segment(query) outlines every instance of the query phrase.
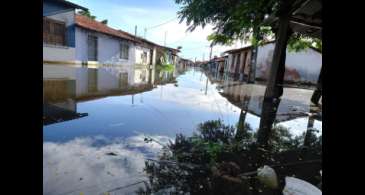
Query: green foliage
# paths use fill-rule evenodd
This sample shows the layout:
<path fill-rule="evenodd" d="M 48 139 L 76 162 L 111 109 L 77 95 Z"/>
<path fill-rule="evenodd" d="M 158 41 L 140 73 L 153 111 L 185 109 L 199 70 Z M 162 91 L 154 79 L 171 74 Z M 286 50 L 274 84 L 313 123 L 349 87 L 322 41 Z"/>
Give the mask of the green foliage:
<path fill-rule="evenodd" d="M 188 30 L 193 31 L 198 26 L 204 27 L 208 24 L 213 24 L 215 32 L 213 34 L 210 38 L 214 43 L 228 44 L 236 39 L 252 35 L 258 39 L 260 39 L 260 35 L 259 30 L 267 14 L 273 14 L 277 12 L 280 7 L 279 4 L 280 0 L 247 0 L 243 1 L 235 0 L 224 0 L 226 1 L 216 0 L 205 1 L 197 0 L 175 0 L 176 3 L 181 5 L 181 9 L 178 13 L 181 22 L 185 20 L 188 26 Z"/>
<path fill-rule="evenodd" d="M 227 181 L 221 177 L 223 174 L 232 178 L 238 179 L 237 175 L 243 172 L 249 172 L 258 168 L 264 165 L 276 164 L 286 160 L 280 154 L 279 152 L 299 149 L 303 140 L 303 136 L 293 138 L 285 127 L 279 126 L 274 127 L 270 142 L 270 146 L 269 150 L 263 150 L 257 147 L 255 143 L 255 136 L 248 124 L 245 124 L 239 132 L 232 126 L 225 125 L 219 120 L 216 121 L 208 121 L 199 125 L 196 132 L 190 137 L 181 135 L 177 135 L 174 143 L 170 143 L 165 149 L 158 162 L 146 162 L 145 171 L 149 178 L 149 184 L 147 184 L 145 189 L 139 189 L 138 194 L 150 194 L 154 193 L 175 194 L 187 193 L 194 194 L 246 194 L 250 189 L 250 180 L 237 184 Z M 317 139 L 312 139 L 312 146 L 316 146 L 320 152 L 321 142 Z M 295 157 L 296 151 L 289 158 Z M 240 131 L 242 135 L 237 135 Z"/>
<path fill-rule="evenodd" d="M 77 12 L 79 13 L 78 14 L 85 16 L 93 20 L 97 19 L 96 18 L 96 16 L 92 15 L 91 14 L 89 10 L 84 11 L 86 10 L 81 10 Z"/>
<path fill-rule="evenodd" d="M 96 16 L 92 15 L 89 10 L 82 10 L 78 11 L 78 14 L 85 16 L 93 20 L 97 19 L 96 18 Z M 100 22 L 106 25 L 107 25 L 108 22 L 108 21 L 109 20 L 105 19 Z"/>
<path fill-rule="evenodd" d="M 106 25 L 108 22 L 108 20 L 106 19 L 104 20 L 103 20 L 100 22 Z"/>
<path fill-rule="evenodd" d="M 169 72 L 173 72 L 175 68 L 176 67 L 172 64 L 166 64 L 164 65 L 157 65 L 157 68 L 161 71 Z"/>
<path fill-rule="evenodd" d="M 267 38 L 274 35 L 274 30 L 270 26 L 264 25 L 265 16 L 276 15 L 285 7 L 284 3 L 290 1 L 274 0 L 208 0 L 174 0 L 177 4 L 181 5 L 180 10 L 178 13 L 181 23 L 185 20 L 188 26 L 188 30 L 192 31 L 199 26 L 205 27 L 208 23 L 214 25 L 214 32 L 206 38 L 214 44 L 232 45 L 235 40 L 241 39 L 251 40 L 253 46 L 257 46 L 262 44 L 267 41 Z M 289 41 L 289 50 L 297 52 L 309 47 L 315 47 L 321 51 L 322 45 L 321 40 L 304 38 L 298 35 L 294 35 Z"/>
<path fill-rule="evenodd" d="M 322 52 L 322 40 L 317 38 L 312 38 L 303 36 L 298 34 L 295 34 L 291 36 L 288 41 L 288 48 L 289 52 L 297 52 L 302 51 L 308 48 L 314 48 L 320 52 L 321 54 Z"/>

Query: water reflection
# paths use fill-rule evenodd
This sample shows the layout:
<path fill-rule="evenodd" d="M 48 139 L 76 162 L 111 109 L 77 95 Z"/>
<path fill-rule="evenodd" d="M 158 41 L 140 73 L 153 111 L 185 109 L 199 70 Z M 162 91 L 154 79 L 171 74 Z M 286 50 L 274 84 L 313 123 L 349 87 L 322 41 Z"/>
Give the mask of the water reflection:
<path fill-rule="evenodd" d="M 157 155 L 161 149 L 161 145 L 154 143 L 145 144 L 143 135 L 137 135 L 125 139 L 117 138 L 111 140 L 101 136 L 82 138 L 76 138 L 67 142 L 62 143 L 52 142 L 44 142 L 43 151 L 43 177 L 44 183 L 43 187 L 44 194 L 100 194 L 124 184 L 131 183 L 145 179 L 142 170 L 144 166 L 144 161 L 146 157 Z M 154 136 L 152 137 L 162 143 L 167 143 L 170 138 L 162 136 Z M 134 186 L 129 188 L 124 189 L 124 193 L 132 193 L 140 186 Z"/>
<path fill-rule="evenodd" d="M 210 120 L 221 119 L 225 125 L 235 125 L 248 123 L 255 132 L 259 126 L 261 105 L 264 88 L 260 85 L 249 85 L 227 79 L 223 76 L 217 77 L 208 76 L 199 69 L 178 69 L 173 72 L 157 72 L 147 75 L 141 74 L 141 82 L 131 85 L 130 81 L 132 78 L 121 75 L 102 72 L 80 68 L 74 68 L 75 76 L 70 79 L 45 79 L 44 84 L 44 107 L 43 150 L 44 194 L 95 194 L 99 194 L 114 188 L 138 181 L 144 177 L 142 173 L 145 158 L 157 155 L 161 148 L 160 144 L 152 143 L 145 144 L 143 134 L 147 134 L 163 143 L 167 143 L 169 139 L 173 139 L 177 133 L 191 135 L 198 124 Z M 291 128 L 294 135 L 301 134 L 306 131 L 308 124 L 308 118 L 306 114 L 286 116 L 287 111 L 296 110 L 305 113 L 307 108 L 306 96 L 311 95 L 310 91 L 295 89 L 285 89 L 287 97 L 283 102 L 278 114 L 285 114 L 279 119 L 278 123 Z M 123 194 L 131 194 L 138 186 L 123 189 Z M 313 127 L 321 130 L 321 122 L 314 118 Z M 299 116 L 296 120 L 288 120 Z"/>

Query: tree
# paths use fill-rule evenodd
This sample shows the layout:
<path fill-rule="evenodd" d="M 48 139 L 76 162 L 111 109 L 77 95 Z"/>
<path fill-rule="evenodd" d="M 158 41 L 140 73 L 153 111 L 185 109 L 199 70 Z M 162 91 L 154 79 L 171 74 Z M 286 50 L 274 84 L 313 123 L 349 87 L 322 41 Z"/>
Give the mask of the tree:
<path fill-rule="evenodd" d="M 294 50 L 297 51 L 313 45 L 317 46 L 321 48 L 321 40 L 310 39 L 292 31 L 289 24 L 291 11 L 297 6 L 302 4 L 303 0 L 212 0 L 208 1 L 198 0 L 175 0 L 175 2 L 182 5 L 181 9 L 178 13 L 181 22 L 186 19 L 188 30 L 193 30 L 198 26 L 204 26 L 209 23 L 214 25 L 214 33 L 208 37 L 214 43 L 228 44 L 239 38 L 246 38 L 250 37 L 254 46 L 252 52 L 249 82 L 255 82 L 255 68 L 257 52 L 257 45 L 263 42 L 268 35 L 275 34 L 276 42 L 270 74 L 265 92 L 265 98 L 263 104 L 257 142 L 263 147 L 267 147 L 272 125 L 276 117 L 276 113 L 283 91 L 283 84 L 285 68 L 286 51 L 287 45 Z M 270 18 L 278 18 L 278 22 L 274 24 L 266 21 Z M 313 41 L 317 41 L 316 45 Z"/>
<path fill-rule="evenodd" d="M 106 19 L 104 20 L 103 20 L 100 22 L 106 25 L 107 25 L 108 21 L 107 19 Z"/>
<path fill-rule="evenodd" d="M 97 19 L 96 18 L 96 16 L 92 15 L 91 14 L 89 10 L 84 11 L 86 10 L 81 10 L 77 12 L 79 13 L 78 14 L 85 16 L 93 20 Z"/>
<path fill-rule="evenodd" d="M 208 23 L 214 25 L 214 32 L 207 38 L 215 44 L 232 44 L 234 40 L 241 39 L 250 39 L 253 45 L 257 45 L 266 41 L 266 38 L 275 34 L 276 30 L 264 23 L 268 16 L 278 16 L 285 8 L 284 4 L 292 4 L 299 0 L 218 0 L 211 0 L 207 1 L 201 0 L 175 0 L 176 3 L 181 5 L 181 9 L 178 13 L 181 22 L 185 20 L 188 26 L 188 30 L 192 31 L 199 26 L 205 27 Z M 311 40 L 293 33 L 293 37 L 288 44 L 294 45 L 298 41 L 305 41 L 311 44 L 301 44 L 301 46 L 308 46 L 314 43 L 321 44 L 321 40 Z"/>

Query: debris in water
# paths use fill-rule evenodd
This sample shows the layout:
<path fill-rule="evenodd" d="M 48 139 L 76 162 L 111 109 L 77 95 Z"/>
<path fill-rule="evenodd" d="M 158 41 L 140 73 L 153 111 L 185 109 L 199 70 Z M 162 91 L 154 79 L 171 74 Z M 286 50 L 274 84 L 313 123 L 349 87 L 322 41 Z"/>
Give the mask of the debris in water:
<path fill-rule="evenodd" d="M 113 176 L 115 175 L 111 173 L 112 172 L 107 171 L 107 174 Z"/>
<path fill-rule="evenodd" d="M 109 152 L 107 153 L 106 154 L 106 155 L 115 156 L 117 156 L 117 154 L 113 152 Z"/>
<path fill-rule="evenodd" d="M 81 177 L 80 177 L 79 181 L 80 179 L 80 181 L 84 179 Z"/>

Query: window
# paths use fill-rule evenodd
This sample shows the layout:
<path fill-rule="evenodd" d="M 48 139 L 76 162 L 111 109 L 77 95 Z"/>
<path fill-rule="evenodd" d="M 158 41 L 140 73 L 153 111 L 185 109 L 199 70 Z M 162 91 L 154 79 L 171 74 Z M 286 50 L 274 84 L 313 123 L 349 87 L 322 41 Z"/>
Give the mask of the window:
<path fill-rule="evenodd" d="M 147 52 L 143 52 L 141 55 L 142 63 L 145 64 L 147 63 Z"/>
<path fill-rule="evenodd" d="M 43 20 L 43 42 L 47 44 L 58 45 L 66 46 L 66 27 L 64 22 L 54 20 L 47 18 L 44 17 Z"/>
<path fill-rule="evenodd" d="M 88 38 L 88 60 L 91 61 L 97 61 L 97 37 L 95 36 L 89 35 Z"/>
<path fill-rule="evenodd" d="M 129 46 L 127 42 L 121 42 L 120 47 L 120 58 L 123 59 L 128 59 L 129 57 Z"/>

